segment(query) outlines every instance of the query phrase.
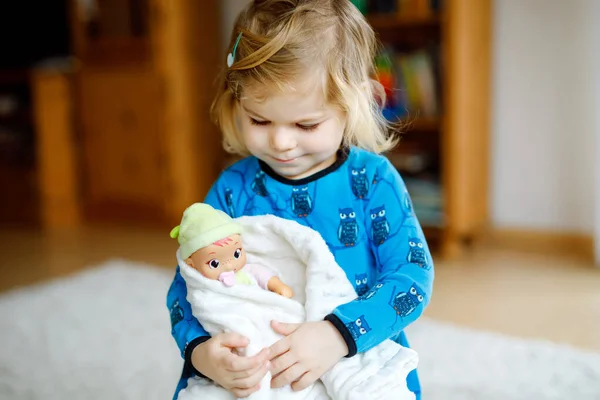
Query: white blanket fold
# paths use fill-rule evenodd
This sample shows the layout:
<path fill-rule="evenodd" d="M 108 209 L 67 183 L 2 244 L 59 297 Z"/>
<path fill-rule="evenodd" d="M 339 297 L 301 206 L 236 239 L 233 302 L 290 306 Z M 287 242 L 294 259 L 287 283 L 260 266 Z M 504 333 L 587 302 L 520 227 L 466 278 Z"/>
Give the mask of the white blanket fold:
<path fill-rule="evenodd" d="M 223 332 L 236 332 L 249 338 L 251 344 L 245 349 L 239 349 L 243 354 L 251 356 L 282 338 L 269 327 L 272 320 L 295 323 L 307 321 L 320 321 L 335 308 L 356 298 L 354 289 L 322 238 L 317 232 L 294 221 L 268 216 L 243 217 L 236 219 L 244 228 L 242 239 L 249 263 L 261 264 L 269 268 L 294 290 L 294 299 L 288 299 L 254 285 L 236 285 L 228 288 L 220 282 L 205 278 L 197 271 L 185 264 L 177 254 L 181 273 L 186 282 L 188 293 L 187 298 L 191 305 L 193 314 L 211 335 Z M 414 395 L 406 388 L 406 376 L 417 366 L 418 358 L 416 352 L 387 339 L 377 347 L 348 359 L 343 359 L 312 386 L 300 392 L 294 392 L 288 387 L 280 389 L 270 389 L 270 373 L 261 383 L 261 390 L 249 397 L 253 400 L 319 399 L 352 400 L 395 400 L 414 399 Z M 236 398 L 220 387 L 203 378 L 190 378 L 188 387 L 180 392 L 179 399 L 228 400 Z"/>

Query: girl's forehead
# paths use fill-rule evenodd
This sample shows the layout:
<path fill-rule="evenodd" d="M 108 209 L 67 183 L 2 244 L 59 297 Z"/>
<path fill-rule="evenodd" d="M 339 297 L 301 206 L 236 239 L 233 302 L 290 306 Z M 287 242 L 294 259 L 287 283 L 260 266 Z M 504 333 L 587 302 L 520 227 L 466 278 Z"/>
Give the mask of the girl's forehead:
<path fill-rule="evenodd" d="M 315 93 L 324 95 L 325 84 L 319 73 L 312 73 L 305 73 L 293 78 L 291 77 L 285 80 L 276 80 L 264 82 L 249 81 L 245 83 L 243 92 L 242 99 L 246 98 L 256 103 L 263 102 L 270 98 L 281 96 L 313 96 Z"/>
<path fill-rule="evenodd" d="M 282 121 L 298 120 L 313 117 L 317 118 L 327 110 L 328 106 L 325 101 L 323 94 L 320 90 L 316 90 L 307 92 L 301 91 L 274 91 L 265 93 L 263 97 L 257 98 L 250 96 L 240 102 L 243 109 L 257 117 L 274 121 Z"/>
<path fill-rule="evenodd" d="M 295 81 L 286 86 L 264 85 L 256 85 L 250 86 L 241 99 L 241 105 L 247 111 L 253 112 L 259 116 L 271 119 L 290 119 L 299 118 L 325 111 L 329 106 L 326 101 L 325 93 L 321 85 L 317 84 L 313 81 Z"/>

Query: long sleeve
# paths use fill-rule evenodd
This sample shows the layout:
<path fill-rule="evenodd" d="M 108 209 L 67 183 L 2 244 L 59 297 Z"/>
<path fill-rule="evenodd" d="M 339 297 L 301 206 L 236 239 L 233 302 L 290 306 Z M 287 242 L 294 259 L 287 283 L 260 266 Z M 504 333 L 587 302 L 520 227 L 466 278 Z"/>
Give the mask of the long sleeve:
<path fill-rule="evenodd" d="M 186 358 L 185 356 L 188 345 L 204 337 L 208 338 L 210 336 L 194 316 L 193 317 L 190 303 L 186 300 L 187 290 L 185 282 L 181 275 L 178 266 L 175 275 L 167 294 L 167 306 L 169 309 L 172 329 L 171 332 L 181 352 L 182 357 Z"/>
<path fill-rule="evenodd" d="M 386 159 L 379 167 L 377 173 L 379 179 L 368 200 L 365 209 L 367 220 L 366 227 L 372 251 L 377 262 L 378 278 L 369 291 L 351 302 L 340 306 L 326 318 L 334 324 L 343 335 L 349 349 L 349 357 L 357 353 L 366 351 L 387 339 L 398 334 L 410 324 L 419 318 L 430 300 L 434 277 L 433 262 L 422 230 L 412 208 L 412 204 L 404 183 L 397 171 Z"/>
<path fill-rule="evenodd" d="M 187 299 L 187 288 L 184 280 L 181 275 L 178 266 L 175 275 L 167 294 L 167 306 L 169 310 L 172 328 L 171 332 L 180 350 L 181 354 L 185 361 L 185 367 L 189 372 L 199 375 L 198 371 L 191 365 L 191 353 L 196 346 L 211 338 L 209 334 L 192 314 L 191 306 Z M 206 196 L 205 202 L 218 209 L 223 210 L 222 202 L 218 195 L 221 182 L 217 181 Z"/>

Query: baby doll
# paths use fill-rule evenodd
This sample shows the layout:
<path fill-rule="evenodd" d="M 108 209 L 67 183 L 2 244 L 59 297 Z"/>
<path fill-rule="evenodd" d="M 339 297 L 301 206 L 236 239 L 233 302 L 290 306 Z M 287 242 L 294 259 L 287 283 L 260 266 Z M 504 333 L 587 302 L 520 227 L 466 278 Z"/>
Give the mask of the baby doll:
<path fill-rule="evenodd" d="M 225 213 L 203 203 L 195 203 L 185 210 L 181 223 L 171 231 L 170 236 L 179 240 L 180 248 L 180 255 L 185 263 L 199 272 L 206 278 L 219 281 L 229 287 L 239 284 L 248 285 L 257 284 L 262 288 L 289 298 L 293 296 L 293 290 L 284 283 L 268 269 L 261 265 L 255 264 L 247 264 L 246 254 L 243 248 L 241 235 L 242 231 L 241 226 Z"/>

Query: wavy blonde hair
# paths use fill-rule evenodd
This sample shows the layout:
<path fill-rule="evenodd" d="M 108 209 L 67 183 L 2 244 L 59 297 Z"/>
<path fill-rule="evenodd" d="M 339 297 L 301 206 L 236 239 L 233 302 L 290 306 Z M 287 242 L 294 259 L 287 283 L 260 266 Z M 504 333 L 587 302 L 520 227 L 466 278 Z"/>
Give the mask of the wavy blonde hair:
<path fill-rule="evenodd" d="M 378 44 L 372 29 L 363 16 L 349 0 L 254 0 L 239 14 L 230 38 L 229 51 L 233 48 L 241 32 L 241 37 L 237 46 L 234 63 L 228 68 L 223 60 L 224 68 L 220 74 L 218 92 L 211 106 L 211 116 L 223 133 L 223 144 L 226 151 L 244 156 L 249 154 L 238 129 L 235 112 L 245 88 L 267 87 L 282 90 L 289 90 L 294 79 L 309 71 L 322 74 L 325 97 L 329 103 L 341 109 L 347 117 L 342 146 L 354 146 L 378 153 L 384 152 L 395 146 L 397 140 L 390 134 L 392 125 L 382 116 L 381 105 L 385 103 L 385 93 L 382 86 L 372 78 L 375 74 L 374 59 Z"/>

